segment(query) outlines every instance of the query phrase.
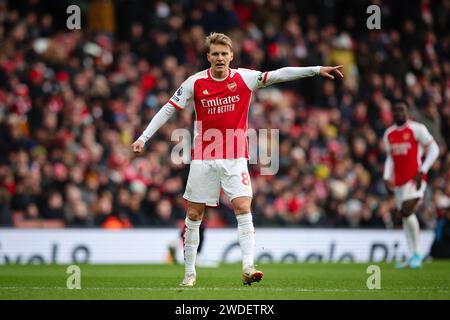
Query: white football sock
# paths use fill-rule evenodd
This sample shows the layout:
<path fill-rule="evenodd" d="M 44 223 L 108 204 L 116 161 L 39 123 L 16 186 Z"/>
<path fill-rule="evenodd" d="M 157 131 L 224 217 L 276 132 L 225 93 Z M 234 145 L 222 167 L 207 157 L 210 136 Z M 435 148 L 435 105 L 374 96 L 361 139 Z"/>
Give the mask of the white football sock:
<path fill-rule="evenodd" d="M 185 266 L 185 274 L 196 273 L 195 268 L 195 263 L 197 254 L 197 250 L 199 245 L 199 228 L 202 220 L 196 221 L 191 220 L 186 216 L 185 223 L 185 227 L 183 239 L 184 254 Z"/>
<path fill-rule="evenodd" d="M 243 214 L 237 215 L 238 229 L 238 238 L 242 253 L 242 261 L 244 270 L 248 266 L 254 266 L 254 255 L 255 239 L 254 228 L 252 218 L 252 214 L 250 213 Z"/>
<path fill-rule="evenodd" d="M 420 229 L 418 220 L 416 215 L 414 213 L 405 218 L 402 219 L 403 224 L 403 228 L 405 232 L 408 244 L 409 249 L 412 254 L 419 254 L 419 233 Z"/>

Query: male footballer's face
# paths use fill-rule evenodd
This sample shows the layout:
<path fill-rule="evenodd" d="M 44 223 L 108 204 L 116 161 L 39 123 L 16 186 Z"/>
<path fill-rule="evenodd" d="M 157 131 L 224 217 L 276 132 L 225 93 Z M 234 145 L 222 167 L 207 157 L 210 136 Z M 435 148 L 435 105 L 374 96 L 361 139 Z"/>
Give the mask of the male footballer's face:
<path fill-rule="evenodd" d="M 230 48 L 226 45 L 218 44 L 211 44 L 209 52 L 207 54 L 207 58 L 211 65 L 211 70 L 214 77 L 223 78 L 227 76 L 230 63 L 233 59 L 233 53 Z"/>
<path fill-rule="evenodd" d="M 400 126 L 404 124 L 407 120 L 408 114 L 407 110 L 407 106 L 403 103 L 398 103 L 394 105 L 393 110 L 393 114 L 395 123 Z"/>

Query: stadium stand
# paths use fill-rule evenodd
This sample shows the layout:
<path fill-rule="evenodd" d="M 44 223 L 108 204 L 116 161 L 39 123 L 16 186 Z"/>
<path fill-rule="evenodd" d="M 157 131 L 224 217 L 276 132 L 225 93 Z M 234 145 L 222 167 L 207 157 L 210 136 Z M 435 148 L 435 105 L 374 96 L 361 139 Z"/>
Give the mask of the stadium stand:
<path fill-rule="evenodd" d="M 186 77 L 207 67 L 203 46 L 204 37 L 212 31 L 226 32 L 236 43 L 234 65 L 259 70 L 270 70 L 285 66 L 344 64 L 345 80 L 334 82 L 314 77 L 261 90 L 255 95 L 250 110 L 249 127 L 257 129 L 280 128 L 280 169 L 276 176 L 262 176 L 258 165 L 250 166 L 254 191 L 253 212 L 256 226 L 367 228 L 399 228 L 402 217 L 393 214 L 394 202 L 388 195 L 382 180 L 384 153 L 381 136 L 392 122 L 391 101 L 404 97 L 413 108 L 413 117 L 425 124 L 440 146 L 441 156 L 429 173 L 429 186 L 419 216 L 421 228 L 434 229 L 439 218 L 439 204 L 450 200 L 450 68 L 449 1 L 382 1 L 382 30 L 367 30 L 366 16 L 357 14 L 372 2 L 327 1 L 327 5 L 318 5 L 324 1 L 286 1 L 272 0 L 232 1 L 74 1 L 83 9 L 81 30 L 67 30 L 65 9 L 69 1 L 2 1 L 0 8 L 0 225 L 19 228 L 40 227 L 46 228 L 83 227 L 115 228 L 175 227 L 184 221 L 185 205 L 182 195 L 187 175 L 187 165 L 175 165 L 170 159 L 170 152 L 176 142 L 169 139 L 174 128 L 192 128 L 192 110 L 178 113 L 149 141 L 144 157 L 134 157 L 129 146 Z M 208 227 L 225 227 L 236 223 L 230 205 L 224 197 L 219 208 L 208 209 Z"/>

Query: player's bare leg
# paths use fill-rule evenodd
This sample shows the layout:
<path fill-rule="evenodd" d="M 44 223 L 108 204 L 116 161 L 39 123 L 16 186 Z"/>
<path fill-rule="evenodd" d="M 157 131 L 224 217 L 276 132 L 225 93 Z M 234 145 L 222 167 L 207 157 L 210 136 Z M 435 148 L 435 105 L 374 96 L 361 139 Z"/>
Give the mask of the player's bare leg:
<path fill-rule="evenodd" d="M 196 203 L 188 201 L 187 216 L 185 222 L 185 227 L 183 237 L 184 256 L 185 264 L 185 275 L 183 281 L 179 284 L 182 286 L 194 286 L 196 281 L 196 276 L 195 263 L 197 254 L 197 250 L 199 245 L 199 229 L 203 216 L 205 209 L 205 204 L 201 203 Z"/>
<path fill-rule="evenodd" d="M 419 251 L 419 234 L 420 230 L 419 223 L 417 217 L 415 213 L 417 209 L 420 198 L 403 201 L 400 211 L 402 215 L 402 222 L 411 256 L 410 257 L 405 264 L 397 266 L 400 268 L 410 267 L 411 268 L 420 268 L 422 264 L 422 257 Z"/>
<path fill-rule="evenodd" d="M 254 256 L 255 238 L 251 210 L 251 197 L 238 197 L 231 200 L 238 224 L 238 238 L 242 253 L 243 274 L 242 279 L 244 285 L 251 285 L 252 282 L 259 282 L 263 276 L 263 272 L 255 269 L 254 262 Z"/>

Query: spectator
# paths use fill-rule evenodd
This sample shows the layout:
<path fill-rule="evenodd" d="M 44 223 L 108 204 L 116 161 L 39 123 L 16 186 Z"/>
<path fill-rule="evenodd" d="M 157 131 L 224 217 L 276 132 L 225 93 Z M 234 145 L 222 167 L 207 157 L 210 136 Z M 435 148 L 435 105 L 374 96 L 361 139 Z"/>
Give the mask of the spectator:
<path fill-rule="evenodd" d="M 44 206 L 42 212 L 42 217 L 45 219 L 55 219 L 64 220 L 63 202 L 63 198 L 61 194 L 59 192 L 55 191 L 50 191 L 48 197 L 47 202 Z"/>
<path fill-rule="evenodd" d="M 447 195 L 441 194 L 438 198 L 438 207 L 440 215 L 435 231 L 435 238 L 432 245 L 430 255 L 435 258 L 450 258 L 450 199 Z"/>

